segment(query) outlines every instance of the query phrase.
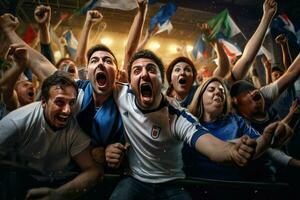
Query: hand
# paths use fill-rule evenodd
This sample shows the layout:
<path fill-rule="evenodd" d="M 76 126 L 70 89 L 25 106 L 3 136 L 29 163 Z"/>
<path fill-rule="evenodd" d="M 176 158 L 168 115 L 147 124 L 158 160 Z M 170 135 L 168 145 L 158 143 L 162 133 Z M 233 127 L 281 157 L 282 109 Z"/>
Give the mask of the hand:
<path fill-rule="evenodd" d="M 127 77 L 127 72 L 123 69 L 122 69 L 118 70 L 118 72 L 116 78 L 117 81 L 124 83 L 128 82 Z"/>
<path fill-rule="evenodd" d="M 57 200 L 61 199 L 61 195 L 54 189 L 49 188 L 45 187 L 41 187 L 43 188 L 37 188 L 31 189 L 27 192 L 26 197 L 25 199 L 28 200 Z"/>
<path fill-rule="evenodd" d="M 145 11 L 147 7 L 148 3 L 148 0 L 136 0 L 136 2 L 140 11 Z"/>
<path fill-rule="evenodd" d="M 293 131 L 286 123 L 278 121 L 273 123 L 272 123 L 265 128 L 263 133 L 263 137 L 267 140 L 272 147 L 279 147 L 285 143 L 291 138 L 293 134 Z"/>
<path fill-rule="evenodd" d="M 128 149 L 130 145 L 127 143 L 124 145 L 123 145 L 120 143 L 113 143 L 115 144 L 108 145 L 105 150 L 105 154 L 107 165 L 112 168 L 118 168 L 120 165 L 125 154 L 125 153 Z"/>
<path fill-rule="evenodd" d="M 51 7 L 49 6 L 40 5 L 38 6 L 37 6 L 34 12 L 34 17 L 36 21 L 39 25 L 44 24 L 50 24 L 51 16 Z"/>
<path fill-rule="evenodd" d="M 238 141 L 234 144 L 233 149 L 231 156 L 232 159 L 237 165 L 242 167 L 247 165 L 252 158 L 255 152 L 255 149 L 257 144 L 256 140 L 252 139 L 245 135 L 243 136 L 237 140 Z"/>
<path fill-rule="evenodd" d="M 271 17 L 273 17 L 275 14 L 277 10 L 277 3 L 273 0 L 265 0 L 264 5 L 263 3 L 263 7 L 264 15 Z"/>
<path fill-rule="evenodd" d="M 105 161 L 105 152 L 103 147 L 96 147 L 92 149 L 91 154 L 93 158 L 97 163 L 102 165 Z"/>
<path fill-rule="evenodd" d="M 295 102 L 294 100 L 289 110 L 289 114 L 300 114 L 300 101 L 299 100 L 295 100 Z"/>
<path fill-rule="evenodd" d="M 29 55 L 28 50 L 25 45 L 21 44 L 11 44 L 9 48 L 7 53 L 5 57 L 6 57 L 6 60 L 17 63 L 19 67 L 25 67 L 27 62 L 29 58 Z"/>
<path fill-rule="evenodd" d="M 277 36 L 275 40 L 277 44 L 283 45 L 283 44 L 287 43 L 287 37 L 283 34 L 281 34 Z"/>
<path fill-rule="evenodd" d="M 264 67 L 268 69 L 269 70 L 271 70 L 271 64 L 269 60 L 267 59 L 265 55 L 262 55 L 261 60 L 262 63 Z"/>
<path fill-rule="evenodd" d="M 92 24 L 93 25 L 101 21 L 103 17 L 101 13 L 99 11 L 95 10 L 89 10 L 87 13 L 86 18 L 86 22 L 88 22 Z"/>
<path fill-rule="evenodd" d="M 19 24 L 18 18 L 8 13 L 4 14 L 0 17 L 0 26 L 3 30 L 5 32 L 15 31 L 18 28 Z"/>
<path fill-rule="evenodd" d="M 211 37 L 210 39 L 212 32 L 212 31 L 210 27 L 209 27 L 207 23 L 201 24 L 197 23 L 197 26 L 204 35 L 204 40 L 207 40 L 205 41 L 209 40 L 209 42 L 212 42 L 212 45 L 215 43 L 216 39 L 211 40 Z"/>

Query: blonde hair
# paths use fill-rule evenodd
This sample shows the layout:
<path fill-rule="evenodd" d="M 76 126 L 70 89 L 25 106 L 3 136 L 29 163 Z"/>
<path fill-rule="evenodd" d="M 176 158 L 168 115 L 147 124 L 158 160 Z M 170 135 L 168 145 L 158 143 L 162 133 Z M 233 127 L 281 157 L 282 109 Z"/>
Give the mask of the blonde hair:
<path fill-rule="evenodd" d="M 223 115 L 227 115 L 230 112 L 231 108 L 231 98 L 228 90 L 224 82 L 220 78 L 216 77 L 211 77 L 203 82 L 197 89 L 195 93 L 192 101 L 189 107 L 188 108 L 190 113 L 192 114 L 200 120 L 203 118 L 204 111 L 203 98 L 203 94 L 205 91 L 208 85 L 212 82 L 218 82 L 223 86 L 225 93 L 224 91 L 225 97 L 225 102 L 224 106 L 223 111 L 222 110 Z"/>

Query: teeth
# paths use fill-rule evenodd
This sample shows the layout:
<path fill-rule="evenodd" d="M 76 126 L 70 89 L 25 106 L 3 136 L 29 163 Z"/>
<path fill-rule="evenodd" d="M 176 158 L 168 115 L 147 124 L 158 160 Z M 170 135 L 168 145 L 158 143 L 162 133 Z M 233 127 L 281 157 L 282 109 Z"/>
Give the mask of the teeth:
<path fill-rule="evenodd" d="M 145 97 L 151 97 L 152 94 L 152 90 L 151 85 L 147 84 L 142 84 L 140 88 L 142 96 Z"/>
<path fill-rule="evenodd" d="M 64 115 L 59 115 L 60 118 L 67 119 L 69 117 Z"/>

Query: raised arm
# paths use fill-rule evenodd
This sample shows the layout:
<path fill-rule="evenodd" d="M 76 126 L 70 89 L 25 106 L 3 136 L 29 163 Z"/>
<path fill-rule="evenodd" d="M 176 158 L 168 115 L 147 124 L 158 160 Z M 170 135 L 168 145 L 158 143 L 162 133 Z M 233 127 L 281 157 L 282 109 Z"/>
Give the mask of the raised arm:
<path fill-rule="evenodd" d="M 8 40 L 9 43 L 11 44 L 15 43 L 22 44 L 28 49 L 29 57 L 27 64 L 27 67 L 31 68 L 32 71 L 36 74 L 38 78 L 42 81 L 47 77 L 56 71 L 56 69 L 54 65 L 46 58 L 38 52 L 25 43 L 17 34 L 15 31 L 19 24 L 19 22 L 17 18 L 10 14 L 5 14 L 0 17 L 0 26 Z"/>
<path fill-rule="evenodd" d="M 38 6 L 37 6 L 34 12 L 34 16 L 36 21 L 39 26 L 40 32 L 40 38 L 41 52 L 50 62 L 54 64 L 55 63 L 54 58 L 53 52 L 50 45 L 51 40 L 50 37 L 50 29 L 51 11 L 51 7 L 49 6 L 40 5 Z"/>
<path fill-rule="evenodd" d="M 272 73 L 271 68 L 271 64 L 269 60 L 267 59 L 265 55 L 264 54 L 261 58 L 261 61 L 264 67 L 265 71 L 265 75 L 266 85 L 272 83 L 272 79 L 271 75 Z"/>
<path fill-rule="evenodd" d="M 29 190 L 26 196 L 26 199 L 36 199 L 37 197 L 41 198 L 50 199 L 76 199 L 80 196 L 87 192 L 88 190 L 99 182 L 103 176 L 103 170 L 98 167 L 95 163 L 92 158 L 90 154 L 90 149 L 88 148 L 82 152 L 73 157 L 73 158 L 80 168 L 81 168 L 82 172 L 72 180 L 69 182 L 56 189 L 46 188 L 37 188 Z"/>
<path fill-rule="evenodd" d="M 138 5 L 138 11 L 131 26 L 128 36 L 127 45 L 126 43 L 124 60 L 123 68 L 127 73 L 127 66 L 130 60 L 133 55 L 137 50 L 142 32 L 146 14 L 147 13 L 147 9 L 148 1 L 146 0 L 136 0 Z"/>
<path fill-rule="evenodd" d="M 292 84 L 299 78 L 300 74 L 300 52 L 293 62 L 284 74 L 278 79 L 274 82 L 278 82 L 277 83 L 279 94 L 283 92 L 286 88 Z"/>
<path fill-rule="evenodd" d="M 236 63 L 233 67 L 232 71 L 233 75 L 234 78 L 238 80 L 244 79 L 248 71 L 251 64 L 254 60 L 261 46 L 265 36 L 265 34 L 270 23 L 277 9 L 277 3 L 273 0 L 265 0 L 263 7 L 263 15 L 259 25 L 254 33 L 247 43 L 243 52 L 242 56 Z M 230 80 L 230 78 L 227 79 L 232 82 L 235 80 Z"/>
<path fill-rule="evenodd" d="M 28 59 L 28 53 L 26 47 L 23 45 L 22 45 L 15 44 L 11 45 L 7 54 L 6 59 L 11 65 L 11 68 L 7 70 L 4 74 L 3 79 L 0 80 L 0 87 L 2 87 L 3 88 L 2 93 L 3 91 L 4 102 L 8 111 L 11 111 L 17 108 L 19 103 L 18 102 L 18 98 L 16 93 L 14 90 L 14 88 L 19 77 L 21 75 L 25 68 L 26 63 L 25 63 Z"/>
<path fill-rule="evenodd" d="M 213 75 L 218 77 L 223 78 L 226 76 L 230 69 L 230 63 L 228 58 L 223 48 L 222 44 L 218 41 L 216 39 L 216 41 L 212 43 L 214 49 L 217 55 L 218 61 L 217 66 L 218 67 L 214 70 Z"/>
<path fill-rule="evenodd" d="M 281 49 L 282 55 L 282 59 L 284 66 L 285 70 L 287 70 L 290 65 L 291 65 L 292 61 L 291 55 L 289 49 L 288 40 L 286 36 L 282 34 L 281 34 L 277 36 L 275 40 L 277 44 L 279 44 Z"/>
<path fill-rule="evenodd" d="M 78 46 L 76 53 L 76 57 L 75 59 L 77 66 L 85 67 L 87 66 L 86 53 L 88 42 L 89 37 L 92 26 L 101 21 L 103 17 L 101 13 L 99 11 L 95 10 L 91 10 L 87 12 L 86 19 L 80 35 Z"/>

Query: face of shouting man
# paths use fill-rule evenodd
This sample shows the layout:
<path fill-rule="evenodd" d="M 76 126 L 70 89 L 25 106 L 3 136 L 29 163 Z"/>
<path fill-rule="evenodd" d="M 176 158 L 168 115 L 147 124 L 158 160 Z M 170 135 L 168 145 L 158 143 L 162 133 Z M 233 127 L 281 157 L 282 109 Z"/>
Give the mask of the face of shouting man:
<path fill-rule="evenodd" d="M 161 94 L 162 82 L 162 75 L 158 66 L 154 61 L 148 58 L 139 58 L 132 62 L 131 66 L 130 81 L 131 86 L 136 96 L 138 106 L 142 109 L 147 110 L 154 109 L 158 107 L 162 98 Z"/>
<path fill-rule="evenodd" d="M 90 81 L 93 88 L 94 94 L 94 95 L 98 96 L 109 96 L 112 92 L 115 80 L 116 72 L 117 68 L 115 58 L 109 52 L 105 51 L 95 51 L 91 56 L 89 60 L 88 67 L 88 78 Z"/>

